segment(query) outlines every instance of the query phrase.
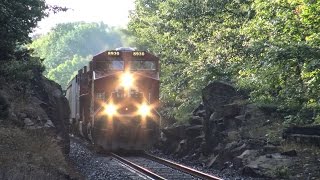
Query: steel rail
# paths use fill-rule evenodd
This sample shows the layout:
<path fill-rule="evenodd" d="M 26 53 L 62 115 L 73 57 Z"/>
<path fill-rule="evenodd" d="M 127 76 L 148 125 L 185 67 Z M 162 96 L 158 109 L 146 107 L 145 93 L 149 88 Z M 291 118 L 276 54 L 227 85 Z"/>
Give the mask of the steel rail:
<path fill-rule="evenodd" d="M 116 154 L 112 153 L 110 153 L 112 157 L 113 157 L 120 161 L 121 162 L 126 164 L 127 165 L 128 165 L 133 168 L 154 179 L 161 180 L 166 180 L 166 178 L 160 176 L 152 172 L 147 169 L 140 166 L 136 164 L 131 162 L 132 161 L 127 160 L 124 158 Z"/>
<path fill-rule="evenodd" d="M 157 157 L 147 153 L 142 154 L 147 158 L 151 160 L 155 161 L 161 164 L 163 164 L 167 166 L 175 169 L 186 173 L 198 178 L 212 180 L 222 180 L 222 179 L 212 175 L 204 173 L 194 169 L 188 167 L 183 165 L 178 164 L 168 160 Z"/>

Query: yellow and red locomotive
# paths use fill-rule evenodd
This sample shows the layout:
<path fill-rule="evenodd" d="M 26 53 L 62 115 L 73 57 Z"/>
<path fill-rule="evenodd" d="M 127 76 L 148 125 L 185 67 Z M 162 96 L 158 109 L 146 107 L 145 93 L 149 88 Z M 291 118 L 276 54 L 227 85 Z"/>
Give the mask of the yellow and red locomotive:
<path fill-rule="evenodd" d="M 71 125 L 80 135 L 89 139 L 97 146 L 109 151 L 122 150 L 142 150 L 148 148 L 156 142 L 159 136 L 160 114 L 155 110 L 159 104 L 159 75 L 160 67 L 159 60 L 156 56 L 144 51 L 136 51 L 130 48 L 117 48 L 119 49 L 103 52 L 93 57 L 89 64 L 89 68 L 83 67 L 69 84 L 66 92 L 66 96 L 69 101 L 71 112 Z"/>

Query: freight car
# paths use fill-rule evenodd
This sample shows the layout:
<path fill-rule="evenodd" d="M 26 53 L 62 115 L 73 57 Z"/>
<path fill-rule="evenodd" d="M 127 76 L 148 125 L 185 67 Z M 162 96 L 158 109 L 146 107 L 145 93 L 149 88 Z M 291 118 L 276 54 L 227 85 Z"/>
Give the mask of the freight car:
<path fill-rule="evenodd" d="M 144 150 L 151 146 L 158 140 L 160 132 L 159 128 L 161 118 L 157 110 L 159 103 L 159 74 L 160 68 L 159 59 L 150 53 L 143 51 L 137 51 L 131 48 L 117 48 L 119 49 L 105 51 L 93 57 L 89 63 L 89 67 L 85 66 L 79 70 L 77 75 L 72 79 L 67 88 L 66 92 L 66 96 L 69 101 L 71 112 L 71 126 L 74 132 L 88 139 L 95 145 L 109 151 L 126 150 Z"/>

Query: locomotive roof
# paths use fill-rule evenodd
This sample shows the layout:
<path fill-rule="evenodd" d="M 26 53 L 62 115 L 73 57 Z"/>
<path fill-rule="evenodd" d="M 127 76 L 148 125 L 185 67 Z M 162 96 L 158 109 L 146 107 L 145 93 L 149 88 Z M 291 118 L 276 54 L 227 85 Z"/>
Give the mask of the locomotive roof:
<path fill-rule="evenodd" d="M 118 48 L 114 49 L 117 51 L 134 51 L 137 49 L 130 47 L 120 47 Z"/>
<path fill-rule="evenodd" d="M 148 52 L 144 51 L 137 51 L 133 48 L 127 47 L 119 47 L 121 48 L 117 48 L 114 50 L 107 50 L 100 53 L 94 56 L 93 56 L 92 60 L 94 61 L 100 59 L 105 59 L 105 56 L 106 58 L 108 52 L 122 52 L 126 53 L 135 52 L 143 52 L 145 57 L 156 60 L 157 59 L 159 58 L 154 55 Z"/>

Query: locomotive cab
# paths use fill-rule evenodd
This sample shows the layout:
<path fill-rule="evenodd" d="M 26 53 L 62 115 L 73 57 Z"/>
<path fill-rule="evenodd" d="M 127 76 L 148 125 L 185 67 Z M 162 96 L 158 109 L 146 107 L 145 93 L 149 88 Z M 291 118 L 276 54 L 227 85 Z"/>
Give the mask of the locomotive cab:
<path fill-rule="evenodd" d="M 149 147 L 155 143 L 159 136 L 160 116 L 156 109 L 159 104 L 159 59 L 155 56 L 144 51 L 136 51 L 132 49 L 124 48 L 103 52 L 93 57 L 89 64 L 89 70 L 85 68 L 79 71 L 76 79 L 79 86 L 79 104 L 77 109 L 79 116 L 77 125 L 81 134 L 91 140 L 95 145 L 103 147 L 103 149 L 112 151 L 121 149 L 130 150 L 143 150 Z"/>

